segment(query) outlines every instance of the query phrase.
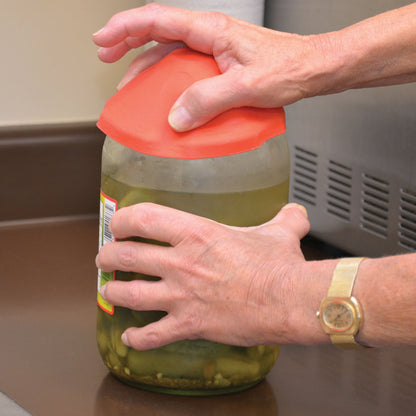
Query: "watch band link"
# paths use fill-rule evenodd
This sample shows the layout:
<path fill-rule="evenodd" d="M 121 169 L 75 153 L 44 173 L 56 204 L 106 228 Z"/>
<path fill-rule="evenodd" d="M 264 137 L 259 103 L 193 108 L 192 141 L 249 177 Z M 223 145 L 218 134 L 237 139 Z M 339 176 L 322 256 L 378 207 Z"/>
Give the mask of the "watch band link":
<path fill-rule="evenodd" d="M 364 257 L 354 257 L 352 258 L 344 258 L 340 259 L 335 268 L 333 274 L 332 280 L 327 296 L 330 297 L 351 297 L 352 291 L 360 263 L 364 260 Z"/>
<path fill-rule="evenodd" d="M 359 343 L 355 340 L 354 335 L 330 335 L 330 337 L 332 344 L 342 349 L 367 349 L 370 348 Z"/>

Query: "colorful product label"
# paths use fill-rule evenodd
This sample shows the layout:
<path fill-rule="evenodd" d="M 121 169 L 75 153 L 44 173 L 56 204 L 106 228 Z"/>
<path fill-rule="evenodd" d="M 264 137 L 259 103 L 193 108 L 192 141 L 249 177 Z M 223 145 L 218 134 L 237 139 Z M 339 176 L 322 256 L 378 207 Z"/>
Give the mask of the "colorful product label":
<path fill-rule="evenodd" d="M 114 214 L 117 209 L 117 201 L 106 195 L 101 190 L 100 195 L 100 204 L 99 235 L 99 250 L 105 243 L 116 241 L 109 229 L 109 223 L 113 214 Z M 115 279 L 115 272 L 104 272 L 100 269 L 98 269 L 97 296 L 97 302 L 101 309 L 110 314 L 114 314 L 114 306 L 103 299 L 100 293 L 100 288 L 110 281 Z"/>

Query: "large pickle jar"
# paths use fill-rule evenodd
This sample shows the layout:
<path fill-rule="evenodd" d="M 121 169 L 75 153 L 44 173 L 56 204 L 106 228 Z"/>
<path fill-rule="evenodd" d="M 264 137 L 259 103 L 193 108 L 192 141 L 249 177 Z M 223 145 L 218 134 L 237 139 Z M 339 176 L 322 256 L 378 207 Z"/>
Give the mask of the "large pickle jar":
<path fill-rule="evenodd" d="M 169 109 L 181 93 L 194 82 L 207 77 L 218 75 L 219 71 L 213 58 L 184 48 L 175 51 L 147 70 L 140 74 L 107 102 L 97 125 L 107 134 L 103 149 L 100 206 L 100 246 L 113 239 L 107 226 L 112 214 L 122 207 L 142 202 L 152 202 L 200 215 L 228 225 L 239 226 L 259 225 L 271 219 L 288 200 L 289 180 L 289 157 L 287 143 L 284 136 L 285 122 L 283 109 L 256 109 L 246 107 L 227 111 L 204 126 L 185 133 L 177 133 L 170 128 L 167 121 Z M 137 351 L 123 344 L 120 336 L 129 326 L 142 327 L 163 317 L 164 311 L 136 311 L 108 304 L 97 291 L 98 309 L 97 338 L 99 351 L 105 364 L 113 375 L 125 383 L 148 390 L 183 395 L 208 395 L 229 393 L 246 389 L 262 381 L 275 363 L 279 352 L 279 346 L 238 347 L 202 340 L 185 340 L 147 351 Z M 161 277 L 118 271 L 106 273 L 98 270 L 98 289 L 111 279 L 128 281 L 134 279 L 157 280 Z"/>

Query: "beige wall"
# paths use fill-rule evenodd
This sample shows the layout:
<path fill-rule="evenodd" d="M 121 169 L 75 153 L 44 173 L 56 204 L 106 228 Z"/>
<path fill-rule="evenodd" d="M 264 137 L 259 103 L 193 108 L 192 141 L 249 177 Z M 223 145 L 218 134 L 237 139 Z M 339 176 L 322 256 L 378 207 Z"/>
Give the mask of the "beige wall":
<path fill-rule="evenodd" d="M 143 5 L 145 0 L 1 0 L 0 15 L 0 77 L 1 81 L 0 104 L 0 126 L 95 121 L 99 115 L 106 99 L 112 95 L 124 71 L 132 57 L 131 53 L 119 63 L 110 65 L 102 63 L 96 57 L 96 48 L 91 39 L 92 33 L 101 28 L 110 17 L 118 11 Z"/>

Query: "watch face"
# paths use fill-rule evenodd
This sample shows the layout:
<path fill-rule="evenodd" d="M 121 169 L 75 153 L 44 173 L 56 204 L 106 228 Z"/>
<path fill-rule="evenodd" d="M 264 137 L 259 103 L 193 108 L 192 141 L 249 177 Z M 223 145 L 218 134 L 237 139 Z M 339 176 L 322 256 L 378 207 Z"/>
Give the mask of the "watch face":
<path fill-rule="evenodd" d="M 323 312 L 323 320 L 327 326 L 334 330 L 339 331 L 344 331 L 348 329 L 353 325 L 354 319 L 353 311 L 349 305 L 343 302 L 338 301 L 333 301 L 326 306 Z"/>

